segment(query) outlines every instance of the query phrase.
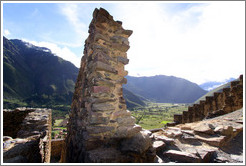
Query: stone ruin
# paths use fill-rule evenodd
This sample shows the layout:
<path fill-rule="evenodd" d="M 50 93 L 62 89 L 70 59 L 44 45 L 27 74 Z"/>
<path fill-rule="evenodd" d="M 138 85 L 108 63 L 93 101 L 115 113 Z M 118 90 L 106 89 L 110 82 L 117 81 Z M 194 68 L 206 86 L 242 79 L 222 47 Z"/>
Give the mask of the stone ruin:
<path fill-rule="evenodd" d="M 175 114 L 174 117 L 174 122 L 167 125 L 171 126 L 179 124 L 188 123 L 189 123 L 202 120 L 205 118 L 209 118 L 218 116 L 232 112 L 237 110 L 243 107 L 243 75 L 240 75 L 239 79 L 230 83 L 230 87 L 228 88 L 223 88 L 222 92 L 215 92 L 212 97 L 207 95 L 205 100 L 201 100 L 199 104 L 195 104 L 192 106 L 188 107 L 188 111 L 183 111 L 183 114 Z"/>
<path fill-rule="evenodd" d="M 6 163 L 50 163 L 51 151 L 51 109 L 27 108 L 18 108 L 14 110 L 3 109 L 3 114 L 3 162 Z"/>
<path fill-rule="evenodd" d="M 130 48 L 128 39 L 133 31 L 123 29 L 121 21 L 114 21 L 113 17 L 105 10 L 101 8 L 93 10 L 93 18 L 89 27 L 89 36 L 85 42 L 84 55 L 81 61 L 80 71 L 78 75 L 70 114 L 69 112 L 68 132 L 65 144 L 66 145 L 65 152 L 62 157 L 63 162 L 79 163 L 82 162 L 98 162 L 102 163 L 107 162 L 153 162 L 156 155 L 150 139 L 148 133 L 139 126 L 135 124 L 135 120 L 126 108 L 126 104 L 123 97 L 122 84 L 127 84 L 127 79 L 123 77 L 129 73 L 124 70 L 124 65 L 128 64 L 127 51 Z"/>
<path fill-rule="evenodd" d="M 168 125 L 177 125 L 174 127 L 168 127 L 164 130 L 148 131 L 135 124 L 135 120 L 127 110 L 125 101 L 123 97 L 122 84 L 128 83 L 126 79 L 127 71 L 124 70 L 124 65 L 128 64 L 127 53 L 126 53 L 129 48 L 129 43 L 128 39 L 133 31 L 123 29 L 121 21 L 114 21 L 113 17 L 105 10 L 101 8 L 95 10 L 93 14 L 93 19 L 89 28 L 89 36 L 85 42 L 84 56 L 82 57 L 80 69 L 75 88 L 71 110 L 69 114 L 68 131 L 66 140 L 51 140 L 51 110 L 47 109 L 31 108 L 18 108 L 14 110 L 3 110 L 3 136 L 3 163 L 17 163 L 49 163 L 52 159 L 57 161 L 69 163 L 118 163 L 167 162 L 196 162 L 237 161 L 232 159 L 225 160 L 220 158 L 224 153 L 221 149 L 225 148 L 225 145 L 232 141 L 233 147 L 237 136 L 241 140 L 243 129 L 243 123 L 242 119 L 243 115 L 243 76 L 241 75 L 238 81 L 233 81 L 230 88 L 224 88 L 222 92 L 217 92 L 212 96 L 206 97 L 206 100 L 192 106 L 181 115 L 174 115 L 174 123 Z M 219 117 L 219 119 L 203 120 L 205 118 L 215 117 L 226 113 L 226 117 Z"/>

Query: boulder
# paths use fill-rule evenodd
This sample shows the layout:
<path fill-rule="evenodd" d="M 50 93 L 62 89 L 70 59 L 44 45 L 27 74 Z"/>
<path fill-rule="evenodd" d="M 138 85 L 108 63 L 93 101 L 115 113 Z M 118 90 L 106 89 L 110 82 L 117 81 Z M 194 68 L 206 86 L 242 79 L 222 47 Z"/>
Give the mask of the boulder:
<path fill-rule="evenodd" d="M 169 158 L 172 162 L 173 161 L 181 163 L 196 163 L 200 162 L 200 158 L 195 155 L 191 153 L 181 151 L 173 150 L 169 150 L 163 153 L 164 156 Z"/>
<path fill-rule="evenodd" d="M 153 144 L 153 148 L 155 148 L 157 152 L 159 152 L 163 150 L 166 146 L 166 144 L 162 141 L 154 141 Z"/>
<path fill-rule="evenodd" d="M 155 140 L 159 140 L 162 141 L 166 144 L 170 144 L 174 143 L 174 139 L 173 138 L 169 138 L 163 135 L 160 136 L 154 135 Z"/>
<path fill-rule="evenodd" d="M 225 136 L 220 136 L 206 137 L 202 137 L 198 135 L 195 135 L 195 139 L 196 138 L 200 141 L 204 142 L 210 145 L 218 147 L 222 147 L 225 143 Z"/>
<path fill-rule="evenodd" d="M 211 134 L 209 135 L 214 134 L 213 128 L 211 124 L 203 123 L 201 123 L 197 125 L 192 129 L 197 133 L 200 133 Z"/>
<path fill-rule="evenodd" d="M 124 140 L 121 143 L 121 144 L 120 148 L 122 152 L 132 152 L 136 153 L 141 154 L 151 147 L 152 143 L 148 135 L 140 132 L 141 133 L 139 133 L 132 137 Z"/>
<path fill-rule="evenodd" d="M 215 151 L 216 150 L 208 149 L 203 149 L 205 148 L 199 149 L 198 147 L 197 152 L 198 153 L 200 158 L 201 158 L 201 162 L 204 163 L 209 163 L 214 159 Z"/>
<path fill-rule="evenodd" d="M 231 126 L 219 126 L 215 128 L 214 131 L 216 133 L 218 133 L 222 135 L 228 136 L 233 135 L 233 127 Z"/>

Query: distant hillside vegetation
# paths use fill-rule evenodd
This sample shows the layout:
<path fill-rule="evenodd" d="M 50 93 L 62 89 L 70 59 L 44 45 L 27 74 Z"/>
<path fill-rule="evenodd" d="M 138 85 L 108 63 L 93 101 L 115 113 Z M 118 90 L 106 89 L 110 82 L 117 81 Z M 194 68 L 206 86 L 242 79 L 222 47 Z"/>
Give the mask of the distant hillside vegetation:
<path fill-rule="evenodd" d="M 3 42 L 3 75 L 4 107 L 11 107 L 12 101 L 20 101 L 29 105 L 35 106 L 46 105 L 44 106 L 63 104 L 71 104 L 75 83 L 77 77 L 78 69 L 71 63 L 62 59 L 62 58 L 53 55 L 49 49 L 35 46 L 17 39 L 13 40 L 9 40 L 4 37 Z M 15 105 L 12 105 L 13 108 Z"/>
<path fill-rule="evenodd" d="M 146 99 L 142 98 L 144 97 L 138 96 L 134 94 L 128 90 L 124 88 L 123 89 L 123 97 L 125 98 L 128 110 L 129 109 L 131 109 L 137 107 L 144 107 L 146 105 L 144 101 L 146 101 Z"/>
<path fill-rule="evenodd" d="M 154 102 L 167 103 L 192 103 L 202 96 L 208 92 L 206 91 L 201 88 L 196 84 L 184 79 L 172 76 L 156 75 L 158 76 L 144 77 L 137 77 L 127 76 L 128 82 L 124 87 L 130 91 L 137 95 L 139 95 Z"/>

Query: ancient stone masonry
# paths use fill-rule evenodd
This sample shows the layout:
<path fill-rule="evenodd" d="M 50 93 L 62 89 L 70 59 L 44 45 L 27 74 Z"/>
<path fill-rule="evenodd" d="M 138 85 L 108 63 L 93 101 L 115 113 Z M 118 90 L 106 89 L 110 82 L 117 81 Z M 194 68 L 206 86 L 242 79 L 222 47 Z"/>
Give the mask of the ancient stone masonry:
<path fill-rule="evenodd" d="M 65 147 L 64 142 L 65 144 L 64 139 L 52 139 L 51 142 L 51 150 L 52 148 L 51 155 L 51 163 L 53 162 L 57 162 L 61 160 L 61 155 L 64 145 Z"/>
<path fill-rule="evenodd" d="M 41 162 L 46 163 L 50 163 L 51 141 L 51 110 L 47 109 L 29 108 L 18 108 L 14 110 L 3 110 L 3 129 L 4 127 L 3 136 L 4 134 L 3 141 L 3 163 L 39 163 Z"/>
<path fill-rule="evenodd" d="M 215 117 L 221 115 L 229 113 L 239 109 L 243 107 L 243 75 L 240 75 L 239 80 L 240 81 L 232 81 L 231 84 L 230 88 L 224 88 L 222 92 L 215 92 L 213 96 L 207 96 L 205 101 L 203 100 L 198 104 L 194 104 L 194 105 L 188 108 L 188 111 L 184 111 L 183 114 L 178 114 L 174 115 L 174 123 L 170 123 L 169 125 L 174 125 L 178 124 L 187 123 L 203 120 L 205 118 Z"/>
<path fill-rule="evenodd" d="M 95 10 L 93 14 L 93 19 L 90 24 L 89 29 L 89 36 L 85 42 L 84 55 L 81 61 L 80 71 L 78 75 L 70 114 L 69 112 L 68 132 L 66 142 L 65 154 L 62 154 L 63 162 L 153 162 L 155 157 L 155 152 L 148 134 L 139 126 L 135 124 L 135 119 L 131 116 L 130 112 L 126 110 L 126 104 L 123 96 L 122 85 L 127 83 L 125 76 L 129 73 L 124 70 L 124 65 L 128 64 L 127 51 L 130 48 L 128 39 L 132 32 L 131 30 L 126 30 L 122 28 L 122 22 L 118 21 L 114 21 L 113 17 L 105 10 L 101 8 Z"/>

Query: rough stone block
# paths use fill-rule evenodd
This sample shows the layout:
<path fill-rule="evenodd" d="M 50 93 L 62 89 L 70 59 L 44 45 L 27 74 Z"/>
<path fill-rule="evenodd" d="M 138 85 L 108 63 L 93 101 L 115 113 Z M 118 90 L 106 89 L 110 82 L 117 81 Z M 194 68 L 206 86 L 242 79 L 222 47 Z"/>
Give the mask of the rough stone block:
<path fill-rule="evenodd" d="M 166 146 L 166 144 L 162 141 L 154 141 L 153 144 L 153 148 L 155 148 L 157 152 L 159 152 L 163 150 Z"/>
<path fill-rule="evenodd" d="M 99 61 L 98 60 L 95 64 L 95 66 L 96 70 L 100 70 L 109 72 L 114 73 L 118 74 L 117 73 L 117 70 L 116 70 L 112 67 L 109 65 Z"/>
<path fill-rule="evenodd" d="M 105 86 L 93 86 L 93 91 L 92 89 L 93 93 L 106 93 L 110 92 L 110 88 Z"/>
<path fill-rule="evenodd" d="M 120 117 L 116 119 L 117 123 L 120 125 L 124 125 L 124 126 L 128 125 L 129 126 L 134 125 L 136 120 L 135 119 L 135 118 L 131 116 L 126 116 L 128 117 Z"/>
<path fill-rule="evenodd" d="M 126 139 L 121 142 L 121 147 L 120 147 L 122 152 L 132 152 L 136 153 L 141 154 L 147 150 L 151 145 L 152 144 L 150 139 L 149 136 L 142 133 L 139 133 L 134 136 L 130 138 Z"/>
<path fill-rule="evenodd" d="M 182 114 L 174 114 L 174 121 L 177 125 L 178 124 L 182 123 Z"/>
<path fill-rule="evenodd" d="M 111 131 L 115 129 L 115 127 L 111 126 L 87 126 L 86 128 L 89 134 L 96 134 L 103 133 Z"/>
<path fill-rule="evenodd" d="M 118 56 L 120 57 L 117 57 L 117 61 L 124 64 L 125 65 L 129 63 L 129 59 L 122 57 Z"/>
<path fill-rule="evenodd" d="M 136 125 L 130 126 L 119 126 L 117 129 L 117 131 L 115 135 L 116 138 L 126 138 L 131 137 L 142 130 L 142 127 L 138 125 L 134 124 Z"/>
<path fill-rule="evenodd" d="M 196 163 L 200 162 L 199 156 L 198 158 L 196 155 L 195 155 L 191 153 L 181 151 L 173 150 L 169 150 L 163 153 L 163 155 L 167 157 L 172 161 L 176 161 L 182 163 Z"/>
<path fill-rule="evenodd" d="M 108 111 L 116 109 L 115 108 L 115 106 L 111 104 L 107 103 L 95 103 L 93 104 L 92 105 L 92 111 Z"/>

